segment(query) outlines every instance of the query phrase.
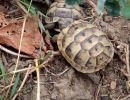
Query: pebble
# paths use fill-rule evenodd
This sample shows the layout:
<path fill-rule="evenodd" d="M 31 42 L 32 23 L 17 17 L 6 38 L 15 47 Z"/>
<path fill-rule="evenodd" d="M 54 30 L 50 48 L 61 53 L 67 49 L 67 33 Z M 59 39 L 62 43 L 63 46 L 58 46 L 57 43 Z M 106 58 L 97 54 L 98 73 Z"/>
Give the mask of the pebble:
<path fill-rule="evenodd" d="M 111 89 L 115 89 L 117 85 L 115 80 L 114 80 L 112 81 L 111 82 L 110 87 Z"/>

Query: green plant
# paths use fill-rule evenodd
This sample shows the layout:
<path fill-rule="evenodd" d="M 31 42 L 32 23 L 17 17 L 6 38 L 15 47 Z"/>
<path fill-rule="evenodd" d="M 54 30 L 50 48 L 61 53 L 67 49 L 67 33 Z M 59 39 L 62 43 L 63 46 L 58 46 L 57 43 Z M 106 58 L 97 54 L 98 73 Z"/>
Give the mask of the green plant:
<path fill-rule="evenodd" d="M 97 7 L 97 13 L 100 15 L 103 11 L 104 8 L 106 8 L 108 15 L 114 16 L 118 16 L 121 12 L 121 14 L 129 19 L 130 19 L 130 0 L 98 0 Z"/>
<path fill-rule="evenodd" d="M 125 17 L 129 19 L 130 19 L 130 0 L 97 0 L 97 12 L 100 16 L 103 12 L 104 7 L 106 10 L 108 15 L 114 16 L 118 16 L 120 13 Z M 66 0 L 66 3 L 73 5 L 73 4 L 78 3 L 80 3 L 84 0 Z"/>
<path fill-rule="evenodd" d="M 66 0 L 66 4 L 67 3 L 71 5 L 78 3 L 82 3 L 84 1 L 82 0 Z"/>

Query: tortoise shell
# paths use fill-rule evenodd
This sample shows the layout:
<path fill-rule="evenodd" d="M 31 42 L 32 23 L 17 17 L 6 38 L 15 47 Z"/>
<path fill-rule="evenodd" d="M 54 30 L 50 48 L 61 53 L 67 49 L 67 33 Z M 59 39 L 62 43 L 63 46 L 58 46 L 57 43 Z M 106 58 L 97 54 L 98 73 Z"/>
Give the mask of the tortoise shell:
<path fill-rule="evenodd" d="M 58 22 L 58 25 L 59 29 L 63 29 L 64 28 L 74 21 L 75 20 L 84 19 L 85 15 L 81 8 L 80 9 L 79 5 L 69 5 L 65 3 L 65 1 L 60 0 L 62 1 L 57 2 L 59 1 L 53 3 L 50 7 L 48 11 L 46 12 L 48 13 L 45 15 L 49 17 L 45 19 L 46 23 L 51 23 Z"/>
<path fill-rule="evenodd" d="M 110 62 L 113 57 L 114 52 L 114 48 L 111 42 L 105 33 L 101 31 L 95 26 L 91 24 L 89 24 L 85 21 L 80 20 L 74 22 L 67 27 L 63 29 L 61 33 L 58 35 L 57 42 L 58 47 L 60 51 L 67 61 L 77 70 L 83 73 L 92 73 L 98 71 L 103 68 Z"/>

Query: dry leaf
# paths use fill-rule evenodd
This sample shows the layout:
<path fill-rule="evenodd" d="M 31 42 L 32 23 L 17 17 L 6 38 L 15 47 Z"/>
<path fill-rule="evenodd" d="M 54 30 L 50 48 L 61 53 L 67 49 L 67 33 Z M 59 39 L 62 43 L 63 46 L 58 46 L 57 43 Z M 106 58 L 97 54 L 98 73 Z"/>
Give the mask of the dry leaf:
<path fill-rule="evenodd" d="M 33 16 L 32 18 L 28 17 L 26 23 L 24 33 L 22 44 L 21 51 L 25 53 L 30 55 L 34 56 L 38 55 L 36 53 L 36 49 L 39 48 L 40 48 L 40 42 L 42 41 L 44 44 L 42 36 L 40 33 L 38 26 L 38 22 Z M 4 44 L 5 45 L 10 46 L 18 50 L 20 41 L 22 27 L 23 23 L 23 19 L 19 19 L 21 20 L 16 20 L 11 23 L 10 23 L 4 27 L 0 28 L 0 44 Z"/>

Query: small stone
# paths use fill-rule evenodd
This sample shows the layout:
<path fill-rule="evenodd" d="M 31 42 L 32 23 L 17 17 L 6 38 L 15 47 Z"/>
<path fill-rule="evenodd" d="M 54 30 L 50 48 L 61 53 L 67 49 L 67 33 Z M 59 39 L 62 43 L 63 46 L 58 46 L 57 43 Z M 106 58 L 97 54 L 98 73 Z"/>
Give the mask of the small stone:
<path fill-rule="evenodd" d="M 111 84 L 110 85 L 111 89 L 115 89 L 117 85 L 115 80 L 111 81 Z"/>

